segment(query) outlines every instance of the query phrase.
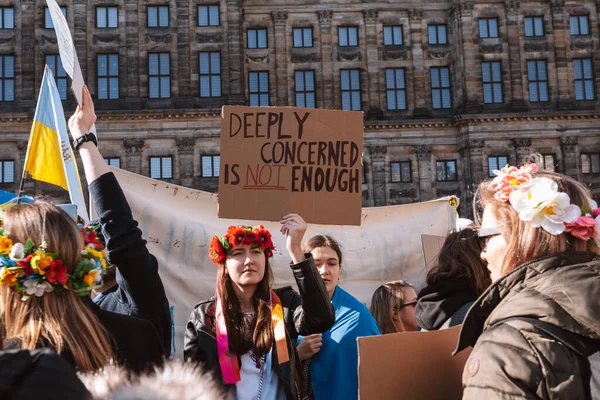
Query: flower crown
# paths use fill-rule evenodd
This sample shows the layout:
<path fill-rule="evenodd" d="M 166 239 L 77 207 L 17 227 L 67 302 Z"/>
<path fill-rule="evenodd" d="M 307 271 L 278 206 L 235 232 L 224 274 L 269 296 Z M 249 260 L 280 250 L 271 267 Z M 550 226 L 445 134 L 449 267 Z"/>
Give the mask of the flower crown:
<path fill-rule="evenodd" d="M 33 295 L 40 297 L 49 292 L 69 290 L 68 282 L 70 279 L 74 292 L 81 296 L 87 296 L 94 289 L 102 286 L 102 280 L 107 264 L 104 246 L 99 240 L 94 227 L 80 227 L 86 245 L 81 252 L 81 260 L 75 267 L 72 273 L 68 274 L 66 264 L 68 260 L 63 260 L 55 253 L 47 252 L 45 242 L 36 247 L 32 241 L 28 240 L 25 245 L 21 243 L 13 243 L 8 234 L 2 227 L 2 220 L 0 216 L 0 284 L 14 287 L 22 295 L 22 299 L 26 300 Z"/>
<path fill-rule="evenodd" d="M 521 220 L 529 222 L 535 227 L 541 227 L 552 235 L 558 235 L 566 232 L 584 241 L 595 238 L 600 247 L 600 209 L 592 199 L 592 209 L 588 211 L 585 205 L 580 207 L 571 203 L 568 194 L 558 191 L 558 185 L 554 180 L 544 177 L 533 177 L 538 170 L 537 164 L 526 164 L 518 168 L 513 166 L 506 166 L 500 170 L 493 171 L 496 176 L 490 185 L 495 192 L 494 196 L 497 200 L 510 203 L 518 214 Z"/>
<path fill-rule="evenodd" d="M 273 256 L 273 251 L 275 247 L 272 241 L 270 232 L 262 225 L 258 225 L 253 227 L 245 226 L 230 226 L 227 230 L 226 235 L 220 238 L 215 234 L 211 241 L 209 251 L 209 256 L 215 264 L 221 264 L 226 258 L 228 251 L 233 248 L 245 244 L 260 248 L 265 254 L 269 258 Z"/>

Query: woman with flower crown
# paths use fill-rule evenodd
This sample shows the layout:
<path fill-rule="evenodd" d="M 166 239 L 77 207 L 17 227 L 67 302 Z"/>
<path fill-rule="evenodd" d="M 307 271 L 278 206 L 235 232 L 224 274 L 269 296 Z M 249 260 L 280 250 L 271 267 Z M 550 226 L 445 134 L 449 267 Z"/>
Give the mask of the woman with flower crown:
<path fill-rule="evenodd" d="M 271 290 L 273 276 L 269 261 L 273 254 L 274 246 L 269 232 L 261 225 L 253 227 L 239 226 L 230 226 L 224 237 L 213 237 L 209 251 L 210 258 L 218 265 L 216 295 L 200 303 L 195 307 L 187 324 L 184 348 L 184 358 L 200 363 L 222 383 L 230 399 L 294 400 L 306 398 L 306 386 L 295 344 L 299 334 L 306 335 L 325 331 L 333 325 L 335 317 L 323 280 L 319 277 L 312 255 L 302 253 L 301 240 L 308 226 L 299 215 L 290 214 L 283 217 L 281 231 L 286 237 L 286 246 L 292 261 L 290 266 L 299 289 L 299 293 L 288 287 Z"/>
<path fill-rule="evenodd" d="M 480 257 L 487 262 L 493 283 L 475 302 L 465 317 L 459 340 L 457 351 L 474 346 L 463 373 L 464 399 L 588 399 L 594 395 L 590 357 L 597 357 L 600 346 L 600 212 L 587 187 L 567 176 L 538 170 L 536 164 L 527 164 L 519 168 L 508 166 L 496 173 L 496 179 L 480 184 L 476 197 L 483 209 L 480 234 L 485 243 Z"/>
<path fill-rule="evenodd" d="M 93 229 L 79 227 L 63 210 L 48 202 L 36 201 L 31 204 L 12 205 L 5 210 L 0 221 L 0 332 L 5 349 L 26 349 L 49 348 L 54 350 L 81 371 L 94 371 L 108 364 L 112 359 L 134 371 L 141 371 L 161 362 L 163 353 L 158 334 L 151 322 L 126 315 L 122 315 L 102 310 L 89 298 L 92 290 L 101 286 L 107 263 L 105 250 Z M 70 120 L 69 127 L 79 150 L 90 189 L 95 194 L 98 210 L 112 218 L 112 228 L 119 224 L 119 215 L 122 210 L 116 203 L 122 194 L 117 181 L 106 165 L 93 140 L 82 141 L 77 139 L 86 136 L 96 119 L 90 93 L 84 86 L 82 109 L 78 110 Z M 106 229 L 106 221 L 100 228 Z"/>

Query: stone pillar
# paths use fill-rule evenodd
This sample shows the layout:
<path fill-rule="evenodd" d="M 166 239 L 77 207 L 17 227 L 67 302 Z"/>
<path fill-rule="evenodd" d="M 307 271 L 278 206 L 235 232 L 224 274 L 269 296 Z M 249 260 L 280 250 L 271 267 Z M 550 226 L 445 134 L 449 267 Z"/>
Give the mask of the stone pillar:
<path fill-rule="evenodd" d="M 139 33 L 143 28 L 138 26 L 138 8 L 139 2 L 125 2 L 124 6 L 126 15 L 126 65 L 126 101 L 132 109 L 141 107 L 141 95 L 147 96 L 148 93 L 147 88 L 141 88 L 140 75 L 149 73 L 146 71 L 142 71 L 140 60 L 141 59 L 140 48 Z M 119 60 L 121 64 L 124 61 Z"/>
<path fill-rule="evenodd" d="M 366 32 L 367 76 L 368 103 L 367 114 L 367 118 L 376 119 L 383 117 L 383 113 L 381 105 L 379 74 L 379 69 L 378 46 L 377 42 L 378 34 L 377 29 L 378 11 L 374 9 L 363 10 Z"/>
<path fill-rule="evenodd" d="M 577 179 L 579 174 L 580 168 L 579 169 L 580 161 L 578 155 L 577 149 L 578 143 L 578 136 L 570 136 L 568 137 L 561 137 L 560 139 L 562 156 L 563 164 L 563 173 Z"/>
<path fill-rule="evenodd" d="M 475 193 L 480 182 L 487 178 L 484 167 L 483 158 L 484 141 L 476 139 L 469 139 L 468 136 L 463 134 L 459 141 L 458 150 L 462 160 L 463 170 L 463 175 L 464 187 L 462 191 L 463 195 L 460 207 L 462 212 L 466 213 L 465 215 L 472 219 L 473 215 L 472 209 L 473 205 L 472 200 Z M 463 129 L 468 129 L 468 127 L 463 127 Z"/>
<path fill-rule="evenodd" d="M 371 156 L 372 182 L 372 188 L 373 206 L 383 206 L 387 205 L 386 181 L 387 175 L 386 177 L 385 167 L 387 147 L 385 146 L 369 146 L 369 152 Z"/>
<path fill-rule="evenodd" d="M 419 197 L 419 201 L 425 201 L 433 199 L 433 186 L 432 182 L 435 181 L 435 177 L 431 170 L 432 158 L 432 145 L 417 145 L 413 146 L 417 159 L 418 183 Z"/>
<path fill-rule="evenodd" d="M 329 109 L 334 109 L 334 74 L 333 51 L 333 38 L 331 22 L 333 12 L 330 10 L 319 10 L 318 13 L 320 29 L 320 36 L 322 60 L 322 92 L 320 96 L 322 100 L 322 108 Z"/>
<path fill-rule="evenodd" d="M 178 71 L 177 81 L 178 87 L 179 98 L 188 97 L 195 97 L 199 95 L 192 90 L 190 67 L 192 60 L 197 63 L 199 59 L 193 57 L 191 53 L 191 44 L 192 36 L 189 22 L 191 18 L 190 13 L 189 1 L 185 0 L 177 0 L 175 14 L 176 19 L 177 35 L 176 41 L 177 47 L 177 65 L 173 65 L 172 69 Z M 191 108 L 192 102 L 184 102 L 185 106 Z"/>
<path fill-rule="evenodd" d="M 238 105 L 242 105 L 246 104 L 243 70 L 244 72 L 243 64 L 242 13 L 241 0 L 227 0 L 227 42 L 229 57 L 229 93 L 228 104 Z"/>
<path fill-rule="evenodd" d="M 139 174 L 143 175 L 143 169 L 142 150 L 144 146 L 144 139 L 128 138 L 130 139 L 124 139 L 123 143 L 125 148 L 125 156 L 127 160 L 127 170 Z"/>
<path fill-rule="evenodd" d="M 409 10 L 410 26 L 409 31 L 411 36 L 413 71 L 414 76 L 412 80 L 413 88 L 413 97 L 412 101 L 415 106 L 414 114 L 428 114 L 427 99 L 430 96 L 422 94 L 427 93 L 427 74 L 425 70 L 424 62 L 422 26 L 422 18 L 423 14 L 421 10 Z M 410 104 L 410 98 L 406 100 Z"/>
<path fill-rule="evenodd" d="M 519 164 L 523 163 L 527 161 L 528 156 L 529 156 L 535 151 L 531 148 L 532 138 L 516 138 L 512 140 L 515 149 L 516 163 Z M 499 166 L 502 167 L 504 166 Z"/>
<path fill-rule="evenodd" d="M 272 15 L 274 23 L 275 37 L 276 82 L 276 103 L 270 105 L 279 106 L 288 106 L 288 91 L 287 56 L 287 45 L 286 41 L 287 35 L 286 28 L 288 15 L 287 11 L 273 11 Z"/>
<path fill-rule="evenodd" d="M 473 18 L 473 12 L 474 4 L 471 2 L 459 5 L 455 13 L 457 20 L 457 38 L 460 34 L 460 41 L 462 48 L 458 48 L 457 51 L 462 54 L 463 68 L 455 68 L 455 74 L 462 74 L 462 79 L 453 82 L 458 86 L 463 85 L 463 91 L 462 96 L 456 99 L 457 104 L 465 104 L 468 110 L 474 111 L 478 108 L 482 101 L 482 96 L 478 95 L 482 93 L 481 80 L 481 68 L 477 61 L 479 57 L 479 51 L 478 46 L 473 42 L 476 35 L 475 26 L 476 22 Z"/>
<path fill-rule="evenodd" d="M 195 137 L 176 137 L 176 145 L 178 150 L 179 160 L 179 178 L 181 186 L 190 187 L 194 187 L 194 161 Z"/>
<path fill-rule="evenodd" d="M 567 33 L 568 25 L 565 24 L 565 15 L 564 6 L 565 0 L 551 0 L 550 3 L 552 15 L 552 20 L 554 35 L 555 64 L 558 86 L 557 90 L 558 94 L 558 103 L 559 107 L 569 109 L 572 102 L 569 92 L 571 85 L 569 78 L 569 66 L 567 54 Z"/>
<path fill-rule="evenodd" d="M 15 100 L 25 101 L 35 107 L 34 98 L 37 102 L 36 93 L 35 75 L 36 59 L 37 46 L 35 32 L 35 13 L 36 3 L 32 0 L 23 0 L 20 5 L 21 9 L 21 30 L 17 27 L 18 19 L 17 12 L 14 13 L 15 23 L 15 37 L 21 36 L 21 49 L 15 49 Z M 21 87 L 17 86 L 19 82 L 18 76 L 19 70 L 21 75 Z M 40 68 L 43 74 L 43 65 Z M 22 56 L 20 61 L 18 55 Z M 33 99 L 28 101 L 25 99 Z M 18 65 L 19 61 L 21 65 Z"/>
<path fill-rule="evenodd" d="M 524 97 L 521 61 L 520 30 L 519 19 L 519 12 L 520 0 L 505 0 L 505 7 L 507 22 L 507 27 L 510 67 L 510 81 L 512 96 L 512 106 L 515 111 L 524 111 L 528 108 Z"/>

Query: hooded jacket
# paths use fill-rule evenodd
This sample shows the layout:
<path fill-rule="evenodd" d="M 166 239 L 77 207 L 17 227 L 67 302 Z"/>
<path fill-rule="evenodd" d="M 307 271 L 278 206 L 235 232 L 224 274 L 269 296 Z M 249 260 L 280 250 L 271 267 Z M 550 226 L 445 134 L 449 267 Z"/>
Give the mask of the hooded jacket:
<path fill-rule="evenodd" d="M 290 400 L 307 399 L 306 386 L 296 348 L 296 342 L 299 334 L 306 335 L 327 331 L 335 322 L 335 314 L 324 284 L 316 269 L 312 255 L 306 254 L 306 260 L 300 263 L 291 265 L 299 290 L 300 295 L 290 287 L 274 289 L 283 306 L 289 361 L 281 364 L 276 362 L 272 363 L 273 372 L 277 375 L 284 388 L 286 398 Z M 192 312 L 186 327 L 184 346 L 184 359 L 193 361 L 203 364 L 203 369 L 212 373 L 218 382 L 222 383 L 225 390 L 230 389 L 223 382 L 218 356 L 215 332 L 215 298 L 213 297 L 198 304 Z M 272 355 L 273 361 L 277 359 L 276 345 L 273 345 Z"/>
<path fill-rule="evenodd" d="M 477 300 L 467 314 L 460 334 L 457 352 L 469 346 L 475 345 L 463 372 L 464 399 L 590 399 L 589 362 L 586 358 L 600 350 L 600 256 L 590 253 L 564 253 L 535 260 L 524 264 L 491 285 Z M 569 343 L 577 343 L 578 347 L 586 350 L 583 355 L 573 350 L 571 346 L 549 334 L 548 330 L 557 330 L 570 337 Z"/>
<path fill-rule="evenodd" d="M 442 281 L 428 286 L 422 289 L 418 295 L 418 300 L 415 309 L 415 318 L 418 324 L 422 329 L 430 331 L 448 328 L 462 323 L 466 313 L 477 297 L 473 288 L 472 290 L 469 278 L 459 278 Z"/>

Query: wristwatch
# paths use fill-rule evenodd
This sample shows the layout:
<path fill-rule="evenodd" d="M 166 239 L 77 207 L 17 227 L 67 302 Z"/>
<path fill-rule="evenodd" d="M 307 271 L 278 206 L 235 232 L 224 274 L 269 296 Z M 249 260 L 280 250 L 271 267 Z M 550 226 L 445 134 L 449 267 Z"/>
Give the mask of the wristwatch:
<path fill-rule="evenodd" d="M 97 148 L 97 139 L 94 133 L 87 133 L 75 139 L 73 146 L 73 148 L 76 152 L 84 142 L 92 142 Z"/>

